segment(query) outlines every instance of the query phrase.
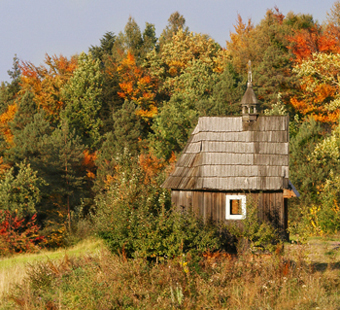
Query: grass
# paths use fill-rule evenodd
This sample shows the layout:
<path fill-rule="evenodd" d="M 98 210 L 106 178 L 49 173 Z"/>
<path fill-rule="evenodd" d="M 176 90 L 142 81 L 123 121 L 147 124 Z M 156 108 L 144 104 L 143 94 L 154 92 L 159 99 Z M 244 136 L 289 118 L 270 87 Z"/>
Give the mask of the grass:
<path fill-rule="evenodd" d="M 284 255 L 265 255 L 255 256 L 245 252 L 236 257 L 225 255 L 214 255 L 209 257 L 185 255 L 157 263 L 142 259 L 129 259 L 109 253 L 101 243 L 95 240 L 88 240 L 66 251 L 47 252 L 36 255 L 20 255 L 7 260 L 0 261 L 0 270 L 6 269 L 5 261 L 11 266 L 22 266 L 22 272 L 26 271 L 25 280 L 16 288 L 3 297 L 1 309 L 84 309 L 231 309 L 339 309 L 340 301 L 340 251 L 336 249 L 333 241 L 312 238 L 309 243 L 303 245 L 295 244 L 285 244 Z"/>
<path fill-rule="evenodd" d="M 22 284 L 23 280 L 26 275 L 27 265 L 30 264 L 35 264 L 41 262 L 53 261 L 64 258 L 65 254 L 71 257 L 78 257 L 84 255 L 88 253 L 93 253 L 102 247 L 102 242 L 97 239 L 88 239 L 83 241 L 75 246 L 67 249 L 59 249 L 54 251 L 42 250 L 41 252 L 33 254 L 22 254 L 13 256 L 8 258 L 4 258 L 0 259 L 0 298 L 5 295 L 10 293 L 14 286 Z"/>

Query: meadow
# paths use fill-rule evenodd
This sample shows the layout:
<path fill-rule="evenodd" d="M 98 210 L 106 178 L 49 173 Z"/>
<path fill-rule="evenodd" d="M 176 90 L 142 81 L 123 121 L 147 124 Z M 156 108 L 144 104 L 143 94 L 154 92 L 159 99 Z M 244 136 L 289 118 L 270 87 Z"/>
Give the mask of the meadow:
<path fill-rule="evenodd" d="M 188 254 L 161 261 L 140 258 L 128 259 L 124 253 L 112 254 L 103 243 L 95 239 L 87 240 L 72 248 L 52 252 L 44 251 L 35 255 L 24 254 L 1 260 L 0 264 L 1 290 L 1 309 L 339 309 L 340 299 L 339 289 L 340 285 L 339 269 L 340 265 L 340 237 L 330 238 L 322 237 L 309 239 L 304 245 L 295 242 L 285 243 L 283 252 L 280 247 L 272 254 L 255 255 L 245 251 L 234 255 L 217 252 L 200 255 Z"/>

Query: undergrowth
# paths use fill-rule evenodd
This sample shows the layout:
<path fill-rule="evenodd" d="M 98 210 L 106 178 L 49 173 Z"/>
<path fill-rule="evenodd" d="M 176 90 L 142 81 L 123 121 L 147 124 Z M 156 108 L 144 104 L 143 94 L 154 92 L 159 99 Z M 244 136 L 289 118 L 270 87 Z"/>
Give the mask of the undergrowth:
<path fill-rule="evenodd" d="M 299 249 L 297 256 L 287 252 L 284 256 L 276 255 L 244 255 L 236 256 L 217 254 L 201 256 L 189 254 L 158 263 L 153 262 L 140 258 L 130 259 L 123 255 L 116 255 L 104 250 L 95 254 L 72 259 L 66 255 L 62 260 L 42 262 L 29 266 L 25 283 L 15 289 L 4 300 L 0 309 L 166 309 L 337 309 L 340 302 L 339 286 L 339 270 L 330 267 L 323 271 L 316 270 L 313 265 L 306 262 L 303 249 Z"/>

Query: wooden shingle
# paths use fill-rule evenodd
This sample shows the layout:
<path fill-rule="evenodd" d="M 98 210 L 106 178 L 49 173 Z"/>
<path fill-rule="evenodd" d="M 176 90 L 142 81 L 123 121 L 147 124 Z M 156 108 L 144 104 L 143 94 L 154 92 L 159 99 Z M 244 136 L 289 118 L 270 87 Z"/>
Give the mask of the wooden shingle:
<path fill-rule="evenodd" d="M 164 183 L 163 187 L 178 190 L 226 190 L 230 191 L 247 190 L 263 191 L 268 190 L 282 190 L 288 183 L 288 175 L 289 169 L 288 165 L 289 157 L 288 116 L 259 116 L 255 122 L 247 123 L 243 122 L 241 117 L 201 117 L 179 159 L 173 172 Z"/>

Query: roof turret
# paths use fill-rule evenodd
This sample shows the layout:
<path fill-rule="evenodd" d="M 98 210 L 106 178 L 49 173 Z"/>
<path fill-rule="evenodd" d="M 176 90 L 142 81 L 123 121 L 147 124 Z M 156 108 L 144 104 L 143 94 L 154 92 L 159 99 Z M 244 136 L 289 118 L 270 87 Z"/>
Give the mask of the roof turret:
<path fill-rule="evenodd" d="M 241 101 L 242 108 L 242 112 L 243 120 L 248 122 L 256 120 L 258 115 L 257 108 L 259 104 L 259 102 L 257 99 L 252 86 L 252 75 L 251 66 L 251 62 L 249 59 L 248 66 L 248 78 L 247 89 Z"/>

